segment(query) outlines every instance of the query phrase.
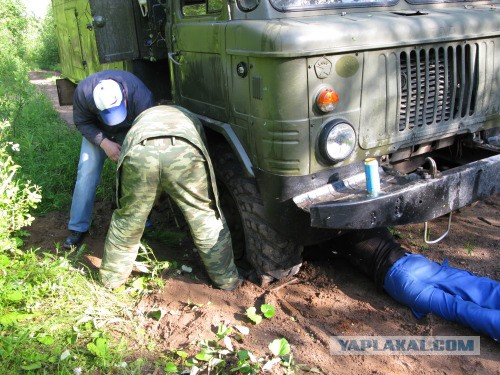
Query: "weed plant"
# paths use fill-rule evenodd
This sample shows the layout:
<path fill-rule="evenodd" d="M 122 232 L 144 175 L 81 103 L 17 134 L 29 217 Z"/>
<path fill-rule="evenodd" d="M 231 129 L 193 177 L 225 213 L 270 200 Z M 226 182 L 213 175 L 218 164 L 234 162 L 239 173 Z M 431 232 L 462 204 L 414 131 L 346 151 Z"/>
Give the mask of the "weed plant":
<path fill-rule="evenodd" d="M 31 208 L 35 208 L 41 197 L 39 193 L 39 187 L 30 184 L 30 182 L 23 182 L 18 179 L 18 175 L 19 166 L 15 164 L 10 153 L 14 153 L 19 151 L 19 145 L 12 142 L 8 142 L 2 141 L 5 131 L 9 126 L 9 122 L 2 122 L 0 125 L 0 248 L 4 251 L 12 250 L 17 248 L 21 242 L 19 236 L 22 228 L 30 224 L 34 219 L 29 212 Z"/>

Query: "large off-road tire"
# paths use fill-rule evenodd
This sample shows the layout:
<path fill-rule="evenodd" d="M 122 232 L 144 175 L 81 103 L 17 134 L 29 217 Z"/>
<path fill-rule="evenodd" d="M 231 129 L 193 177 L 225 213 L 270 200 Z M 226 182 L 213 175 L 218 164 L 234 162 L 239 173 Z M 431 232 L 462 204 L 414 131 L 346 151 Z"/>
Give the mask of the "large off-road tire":
<path fill-rule="evenodd" d="M 269 276 L 276 279 L 292 276 L 299 271 L 302 261 L 303 246 L 297 244 L 293 241 L 284 237 L 274 230 L 264 218 L 264 207 L 255 179 L 246 176 L 234 154 L 225 145 L 219 145 L 212 148 L 212 161 L 216 172 L 222 209 L 231 231 L 236 263 L 240 265 L 246 260 L 255 270 L 260 277 L 269 279 Z"/>

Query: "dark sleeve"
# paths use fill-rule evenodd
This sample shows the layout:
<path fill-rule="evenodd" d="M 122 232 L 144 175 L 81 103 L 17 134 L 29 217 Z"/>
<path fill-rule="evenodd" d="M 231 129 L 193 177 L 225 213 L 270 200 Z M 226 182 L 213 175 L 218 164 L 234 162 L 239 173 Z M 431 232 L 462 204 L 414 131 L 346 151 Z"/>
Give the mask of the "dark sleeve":
<path fill-rule="evenodd" d="M 87 100 L 85 94 L 85 92 L 82 87 L 77 87 L 74 94 L 73 101 L 73 118 L 75 125 L 82 135 L 90 142 L 97 146 L 99 146 L 103 139 L 106 138 L 99 127 L 99 123 L 97 115 L 88 108 Z"/>
<path fill-rule="evenodd" d="M 132 93 L 131 101 L 134 105 L 133 112 L 133 119 L 134 119 L 145 110 L 150 108 L 154 106 L 154 98 L 151 92 L 141 81 L 137 80 L 135 87 Z M 127 98 L 128 102 L 130 100 Z"/>

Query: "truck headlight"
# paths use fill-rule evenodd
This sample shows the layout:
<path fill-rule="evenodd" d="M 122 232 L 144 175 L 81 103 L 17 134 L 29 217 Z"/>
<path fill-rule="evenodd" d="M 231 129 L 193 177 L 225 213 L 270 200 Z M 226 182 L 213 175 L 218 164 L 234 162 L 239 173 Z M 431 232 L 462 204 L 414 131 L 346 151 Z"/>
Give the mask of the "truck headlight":
<path fill-rule="evenodd" d="M 327 123 L 323 128 L 319 136 L 319 143 L 318 145 L 320 154 L 327 160 L 335 163 L 345 159 L 353 152 L 356 142 L 356 135 L 352 126 L 347 122 L 343 120 L 334 120 Z"/>
<path fill-rule="evenodd" d="M 260 1 L 261 0 L 238 0 L 237 3 L 239 9 L 245 12 L 248 12 L 253 10 L 259 5 Z"/>

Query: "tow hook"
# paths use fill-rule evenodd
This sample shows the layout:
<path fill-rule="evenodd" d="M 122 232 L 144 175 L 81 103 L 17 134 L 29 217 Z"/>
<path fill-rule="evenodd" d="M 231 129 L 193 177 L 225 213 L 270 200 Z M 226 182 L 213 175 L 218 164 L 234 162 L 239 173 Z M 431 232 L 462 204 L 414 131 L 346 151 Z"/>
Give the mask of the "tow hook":
<path fill-rule="evenodd" d="M 423 165 L 429 164 L 429 168 L 428 170 L 423 168 L 423 167 L 418 168 L 417 173 L 419 173 L 425 179 L 436 178 L 438 174 L 437 165 L 435 161 L 435 160 L 430 157 L 426 157 Z"/>
<path fill-rule="evenodd" d="M 434 244 L 439 242 L 447 236 L 449 232 L 451 227 L 452 217 L 452 211 L 448 215 L 449 217 L 447 231 L 438 238 L 434 240 L 429 240 L 429 234 L 428 221 L 424 222 L 424 242 L 428 244 Z M 436 178 L 438 173 L 437 166 L 435 160 L 430 157 L 426 157 L 424 165 L 428 163 L 430 168 L 427 170 L 421 169 L 420 171 L 425 179 Z"/>

